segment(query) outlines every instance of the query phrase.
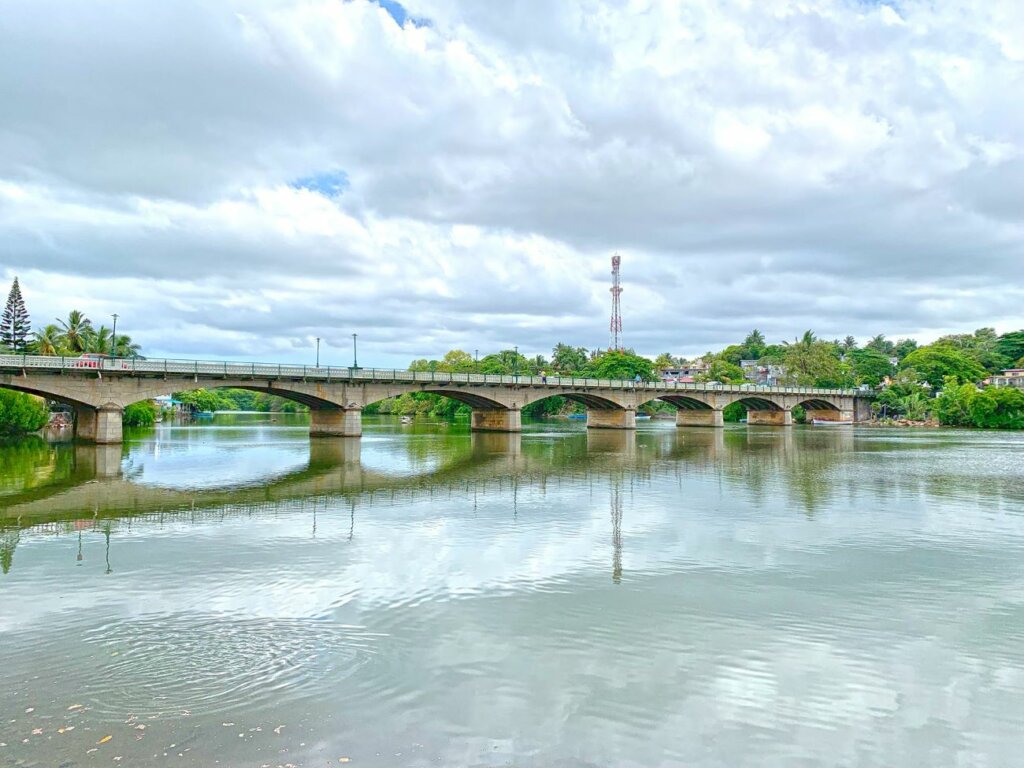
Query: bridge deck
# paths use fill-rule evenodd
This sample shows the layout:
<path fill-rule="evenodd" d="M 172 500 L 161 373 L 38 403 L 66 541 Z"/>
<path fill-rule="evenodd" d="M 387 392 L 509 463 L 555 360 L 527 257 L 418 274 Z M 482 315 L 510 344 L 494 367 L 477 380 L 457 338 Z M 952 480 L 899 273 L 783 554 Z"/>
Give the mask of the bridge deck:
<path fill-rule="evenodd" d="M 715 392 L 732 393 L 755 392 L 770 394 L 868 396 L 870 391 L 855 389 L 771 386 L 750 384 L 728 384 L 656 382 L 571 377 L 430 372 L 389 369 L 294 365 L 248 362 L 132 358 L 99 360 L 74 357 L 19 355 L 0 355 L 0 372 L 11 374 L 49 373 L 102 374 L 133 377 L 162 378 L 187 376 L 211 378 L 295 380 L 332 383 L 403 383 L 468 384 L 488 386 L 526 386 L 559 389 L 571 388 L 681 392 Z"/>

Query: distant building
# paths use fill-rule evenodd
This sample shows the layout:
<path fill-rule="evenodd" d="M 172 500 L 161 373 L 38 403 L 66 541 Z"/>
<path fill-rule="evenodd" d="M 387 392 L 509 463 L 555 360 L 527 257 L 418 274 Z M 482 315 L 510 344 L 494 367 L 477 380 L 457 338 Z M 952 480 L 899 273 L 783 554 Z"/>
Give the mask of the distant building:
<path fill-rule="evenodd" d="M 744 373 L 745 380 L 755 384 L 773 386 L 778 384 L 785 377 L 785 369 L 782 365 L 766 364 L 762 364 L 755 360 L 740 360 L 740 366 Z"/>
<path fill-rule="evenodd" d="M 695 361 L 695 362 L 670 368 L 662 369 L 660 372 L 661 380 L 670 383 L 691 383 L 695 381 L 697 376 L 707 373 L 709 365 L 701 361 Z"/>
<path fill-rule="evenodd" d="M 1003 387 L 1010 386 L 1024 389 L 1024 369 L 1006 369 L 999 374 L 995 374 L 985 379 L 982 383 L 988 386 Z"/>

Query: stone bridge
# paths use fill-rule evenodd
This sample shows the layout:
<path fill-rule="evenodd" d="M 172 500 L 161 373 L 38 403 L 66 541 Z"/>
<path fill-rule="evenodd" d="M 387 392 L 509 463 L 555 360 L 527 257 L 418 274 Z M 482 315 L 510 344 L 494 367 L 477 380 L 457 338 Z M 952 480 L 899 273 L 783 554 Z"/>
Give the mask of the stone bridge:
<path fill-rule="evenodd" d="M 453 398 L 472 407 L 471 428 L 475 431 L 515 432 L 521 430 L 521 410 L 530 404 L 556 395 L 585 405 L 588 428 L 635 429 L 637 408 L 658 399 L 675 406 L 678 426 L 723 427 L 723 408 L 737 402 L 747 409 L 749 425 L 791 426 L 793 407 L 802 406 L 810 419 L 851 422 L 869 419 L 871 393 L 853 390 L 648 382 L 581 378 L 466 374 L 225 362 L 133 359 L 96 359 L 0 355 L 0 387 L 26 392 L 68 404 L 75 410 L 76 438 L 101 444 L 122 442 L 122 410 L 130 404 L 174 392 L 221 387 L 242 388 L 290 399 L 307 405 L 311 412 L 311 435 L 360 436 L 362 409 L 384 399 L 420 392 Z"/>

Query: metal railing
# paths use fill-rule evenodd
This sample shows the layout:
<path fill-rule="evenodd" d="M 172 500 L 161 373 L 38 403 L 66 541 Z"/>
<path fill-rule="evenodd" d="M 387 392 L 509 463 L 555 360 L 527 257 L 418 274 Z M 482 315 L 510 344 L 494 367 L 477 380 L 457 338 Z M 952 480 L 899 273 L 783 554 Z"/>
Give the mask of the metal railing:
<path fill-rule="evenodd" d="M 214 378 L 310 380 L 332 382 L 466 384 L 531 386 L 555 388 L 628 389 L 679 392 L 696 391 L 747 392 L 812 395 L 868 395 L 870 390 L 772 386 L 751 384 L 721 384 L 644 381 L 548 376 L 457 373 L 387 369 L 216 361 L 133 358 L 100 358 L 23 355 L 0 355 L 0 371 L 26 374 L 32 371 L 111 374 L 133 376 L 186 376 Z"/>

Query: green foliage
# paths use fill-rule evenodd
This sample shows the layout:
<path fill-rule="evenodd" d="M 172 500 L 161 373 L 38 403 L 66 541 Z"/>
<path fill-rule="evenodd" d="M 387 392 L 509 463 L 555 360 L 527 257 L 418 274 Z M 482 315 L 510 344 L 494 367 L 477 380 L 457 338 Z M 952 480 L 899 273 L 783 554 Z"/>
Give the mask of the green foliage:
<path fill-rule="evenodd" d="M 970 403 L 979 390 L 974 384 L 968 383 L 960 384 L 955 377 L 947 377 L 944 382 L 942 391 L 935 399 L 933 409 L 941 424 L 951 426 L 974 426 L 970 411 Z"/>
<path fill-rule="evenodd" d="M 42 399 L 26 394 L 0 388 L 0 434 L 5 436 L 25 434 L 40 430 L 48 423 L 49 413 L 45 403 Z"/>
<path fill-rule="evenodd" d="M 1020 365 L 1024 358 L 1024 330 L 1019 330 L 1004 334 L 998 338 L 995 344 L 995 350 L 1007 360 L 1016 361 L 1015 365 Z"/>
<path fill-rule="evenodd" d="M 941 423 L 950 426 L 972 426 L 982 428 L 1023 429 L 1024 425 L 1024 391 L 1013 387 L 988 387 L 982 390 L 970 383 L 958 384 L 954 377 L 948 377 L 941 393 L 935 400 L 935 411 Z"/>
<path fill-rule="evenodd" d="M 917 349 L 918 349 L 918 343 L 912 339 L 899 339 L 896 343 L 894 347 L 895 356 L 901 361 L 908 355 Z"/>
<path fill-rule="evenodd" d="M 919 383 L 917 372 L 912 369 L 905 369 L 898 372 L 890 385 L 880 392 L 872 407 L 878 413 L 886 417 L 903 417 L 913 420 L 925 420 L 929 414 L 931 402 L 929 389 Z"/>
<path fill-rule="evenodd" d="M 987 372 L 977 361 L 955 348 L 946 344 L 933 344 L 916 350 L 908 355 L 901 363 L 901 369 L 914 369 L 921 380 L 937 388 L 942 385 L 946 377 L 954 377 L 959 383 L 977 382 L 984 378 Z"/>
<path fill-rule="evenodd" d="M 724 383 L 742 383 L 744 380 L 744 372 L 739 366 L 721 358 L 716 357 L 711 363 L 706 373 L 702 374 L 698 377 L 701 381 L 716 381 Z"/>
<path fill-rule="evenodd" d="M 551 363 L 552 368 L 557 374 L 571 376 L 582 371 L 587 364 L 589 353 L 585 347 L 575 347 L 560 343 L 554 347 Z"/>
<path fill-rule="evenodd" d="M 747 410 L 740 402 L 735 402 L 730 404 L 723 409 L 723 420 L 726 422 L 737 423 L 747 417 Z"/>
<path fill-rule="evenodd" d="M 633 380 L 638 374 L 643 381 L 653 381 L 657 379 L 652 361 L 628 351 L 609 350 L 605 352 L 600 352 L 588 362 L 582 373 L 584 377 L 595 378 Z"/>
<path fill-rule="evenodd" d="M 1006 367 L 1014 357 L 1001 354 L 998 336 L 993 328 L 986 327 L 978 329 L 972 334 L 957 334 L 944 336 L 937 340 L 935 344 L 954 348 L 973 360 L 990 373 L 998 371 Z"/>
<path fill-rule="evenodd" d="M 234 401 L 222 391 L 201 388 L 194 390 L 174 393 L 172 397 L 184 404 L 191 407 L 196 411 L 204 412 L 221 411 L 233 411 L 238 409 Z"/>
<path fill-rule="evenodd" d="M 817 339 L 813 332 L 808 329 L 801 338 L 785 345 L 786 349 L 783 361 L 786 371 L 786 379 L 789 384 L 823 387 L 845 387 L 854 383 L 850 368 L 840 360 L 839 350 L 835 344 Z"/>
<path fill-rule="evenodd" d="M 135 403 L 128 406 L 124 409 L 123 416 L 123 425 L 131 427 L 140 427 L 151 426 L 156 423 L 157 408 L 154 402 L 147 400 Z"/>
<path fill-rule="evenodd" d="M 15 353 L 25 353 L 28 349 L 28 342 L 31 331 L 31 325 L 28 313 L 21 292 L 18 278 L 15 277 L 12 284 L 4 311 L 0 319 L 0 343 Z"/>
<path fill-rule="evenodd" d="M 848 355 L 852 365 L 853 375 L 857 384 L 866 384 L 872 387 L 877 387 L 887 377 L 892 375 L 895 371 L 889 356 L 870 348 L 851 350 Z"/>

